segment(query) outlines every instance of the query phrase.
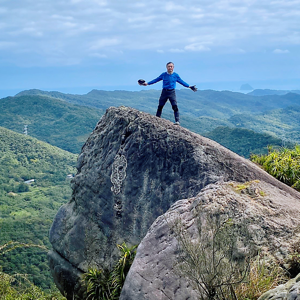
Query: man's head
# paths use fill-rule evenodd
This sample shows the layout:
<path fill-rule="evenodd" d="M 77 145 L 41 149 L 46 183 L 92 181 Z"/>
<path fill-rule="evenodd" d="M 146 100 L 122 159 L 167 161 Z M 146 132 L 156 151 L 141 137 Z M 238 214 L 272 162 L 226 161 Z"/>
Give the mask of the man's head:
<path fill-rule="evenodd" d="M 173 62 L 169 62 L 166 64 L 167 72 L 170 74 L 172 74 L 174 69 L 174 63 Z"/>

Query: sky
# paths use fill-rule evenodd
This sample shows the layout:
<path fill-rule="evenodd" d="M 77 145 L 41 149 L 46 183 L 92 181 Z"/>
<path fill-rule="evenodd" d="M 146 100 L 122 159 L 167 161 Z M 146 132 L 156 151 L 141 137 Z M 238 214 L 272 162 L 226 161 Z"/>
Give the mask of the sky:
<path fill-rule="evenodd" d="M 152 80 L 166 70 L 165 65 L 170 61 L 175 63 L 175 71 L 190 85 L 196 84 L 199 89 L 231 90 L 239 91 L 242 84 L 249 84 L 253 89 L 260 88 L 300 90 L 300 0 L 176 0 L 172 1 L 154 0 L 11 0 L 0 0 L 0 97 L 11 96 L 22 90 L 37 89 L 78 94 L 84 94 L 93 89 L 106 90 L 122 90 L 161 89 L 161 82 L 146 88 L 137 85 L 137 79 Z"/>

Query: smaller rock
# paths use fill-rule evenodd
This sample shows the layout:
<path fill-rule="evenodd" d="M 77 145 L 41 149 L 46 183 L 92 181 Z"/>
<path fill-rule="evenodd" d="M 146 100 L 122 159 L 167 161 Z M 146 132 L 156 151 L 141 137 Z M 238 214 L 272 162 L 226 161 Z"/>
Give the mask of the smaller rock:
<path fill-rule="evenodd" d="M 299 300 L 300 298 L 300 274 L 297 275 L 297 276 L 289 281 L 285 284 L 280 285 L 277 287 L 267 292 L 260 296 L 258 300 Z"/>
<path fill-rule="evenodd" d="M 199 299 L 199 295 L 189 280 L 177 272 L 175 267 L 179 260 L 178 239 L 172 225 L 174 220 L 180 220 L 185 231 L 189 233 L 192 242 L 199 243 L 199 232 L 197 228 L 197 221 L 201 215 L 204 220 L 213 220 L 213 215 L 217 212 L 220 217 L 234 215 L 236 220 L 244 220 L 248 227 L 249 236 L 247 238 L 250 245 L 241 245 L 240 249 L 245 249 L 249 246 L 258 249 L 264 254 L 284 259 L 290 254 L 286 250 L 297 238 L 294 234 L 295 230 L 299 225 L 300 203 L 297 198 L 266 182 L 255 180 L 249 182 L 220 182 L 206 186 L 196 197 L 180 200 L 173 204 L 167 212 L 156 219 L 139 245 L 135 259 L 128 274 L 119 300 L 150 300 L 154 299 L 161 300 L 194 300 Z M 277 298 L 263 298 L 259 300 L 284 300 L 300 299 L 287 295 L 295 295 L 299 286 L 298 282 L 276 292 Z M 205 223 L 201 223 L 201 230 L 205 231 Z M 245 238 L 242 235 L 240 242 Z"/>

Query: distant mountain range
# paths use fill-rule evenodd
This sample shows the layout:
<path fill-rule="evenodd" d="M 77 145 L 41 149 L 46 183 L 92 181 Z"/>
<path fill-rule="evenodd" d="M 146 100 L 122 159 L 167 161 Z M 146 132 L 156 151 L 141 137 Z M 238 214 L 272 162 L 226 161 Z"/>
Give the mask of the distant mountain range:
<path fill-rule="evenodd" d="M 258 96 L 275 95 L 284 95 L 289 93 L 293 93 L 300 94 L 300 90 L 280 90 L 262 89 L 256 89 L 248 93 L 248 95 Z"/>
<path fill-rule="evenodd" d="M 195 117 L 206 116 L 225 119 L 240 113 L 263 113 L 270 110 L 278 108 L 284 108 L 291 105 L 300 105 L 300 95 L 297 93 L 286 93 L 279 95 L 280 92 L 271 94 L 270 93 L 260 96 L 256 95 L 248 94 L 227 91 L 199 90 L 196 94 L 187 89 L 177 90 L 178 104 L 181 112 Z M 78 95 L 66 94 L 58 92 L 48 92 L 37 90 L 28 90 L 17 94 L 15 97 L 24 96 L 45 96 L 62 100 L 74 104 L 85 106 L 98 108 L 104 110 L 111 106 L 118 106 L 122 105 L 136 108 L 142 111 L 151 112 L 156 111 L 160 91 L 156 90 L 148 90 L 136 92 L 126 91 L 107 91 L 95 90 L 83 95 Z M 255 90 L 258 91 L 272 91 L 270 90 Z"/>
<path fill-rule="evenodd" d="M 300 94 L 282 91 L 256 90 L 248 94 L 226 91 L 201 90 L 196 93 L 186 89 L 177 91 L 178 104 L 181 116 L 181 125 L 199 134 L 210 136 L 218 142 L 244 156 L 248 157 L 251 146 L 247 151 L 239 150 L 229 141 L 234 141 L 233 135 L 237 133 L 233 128 L 239 128 L 239 137 L 243 130 L 252 130 L 254 135 L 246 131 L 244 135 L 253 140 L 255 133 L 265 134 L 278 139 L 276 144 L 284 144 L 288 141 L 300 143 Z M 120 91 L 105 91 L 95 90 L 83 95 L 66 94 L 58 92 L 49 92 L 38 90 L 26 90 L 14 96 L 0 99 L 0 126 L 22 133 L 24 125 L 28 125 L 28 134 L 42 140 L 74 153 L 79 153 L 82 145 L 106 109 L 111 106 L 129 106 L 154 115 L 157 108 L 160 91 L 156 90 L 146 90 L 138 92 Z M 174 121 L 173 110 L 168 102 L 163 111 L 162 117 Z M 218 130 L 223 133 L 218 135 Z M 265 143 L 262 148 L 266 149 Z"/>

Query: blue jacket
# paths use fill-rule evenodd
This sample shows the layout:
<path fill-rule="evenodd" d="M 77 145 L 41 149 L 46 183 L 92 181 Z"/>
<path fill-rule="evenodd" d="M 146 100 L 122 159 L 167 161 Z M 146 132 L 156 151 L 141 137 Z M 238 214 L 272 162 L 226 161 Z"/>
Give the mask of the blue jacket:
<path fill-rule="evenodd" d="M 184 86 L 188 88 L 189 86 L 189 84 L 183 81 L 177 73 L 173 72 L 172 74 L 168 74 L 168 72 L 165 72 L 160 75 L 160 76 L 146 84 L 151 85 L 160 81 L 163 80 L 163 88 L 166 89 L 175 89 L 176 85 L 176 81 L 177 82 Z"/>

